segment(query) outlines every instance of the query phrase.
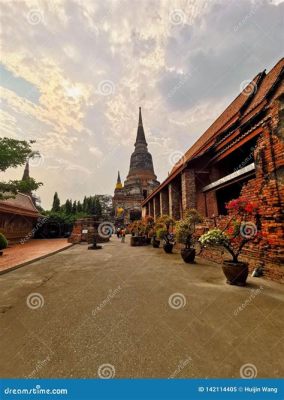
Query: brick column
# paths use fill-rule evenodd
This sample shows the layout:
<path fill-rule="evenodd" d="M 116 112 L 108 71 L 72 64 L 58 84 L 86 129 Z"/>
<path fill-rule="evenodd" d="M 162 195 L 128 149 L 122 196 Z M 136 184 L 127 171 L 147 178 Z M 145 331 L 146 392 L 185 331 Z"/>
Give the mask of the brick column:
<path fill-rule="evenodd" d="M 147 208 L 148 210 L 147 203 L 146 205 L 142 207 L 142 218 L 144 218 L 147 214 Z"/>
<path fill-rule="evenodd" d="M 160 198 L 157 196 L 156 195 L 153 199 L 153 205 L 154 211 L 154 215 L 153 216 L 155 221 L 160 214 Z"/>
<path fill-rule="evenodd" d="M 168 188 L 164 189 L 163 188 L 160 192 L 160 211 L 161 215 L 168 215 L 169 213 L 169 197 Z"/>
<path fill-rule="evenodd" d="M 153 199 L 150 199 L 148 205 L 149 203 L 149 215 L 154 216 L 154 212 Z"/>
<path fill-rule="evenodd" d="M 173 180 L 169 185 L 168 187 L 169 191 L 169 214 L 172 218 L 176 219 L 180 219 L 181 215 L 180 214 L 180 191 L 178 186 Z"/>
<path fill-rule="evenodd" d="M 182 200 L 182 210 L 183 212 L 188 209 L 192 208 L 196 208 L 196 188 L 195 177 L 195 173 L 193 169 L 187 169 L 182 172 L 181 177 Z"/>

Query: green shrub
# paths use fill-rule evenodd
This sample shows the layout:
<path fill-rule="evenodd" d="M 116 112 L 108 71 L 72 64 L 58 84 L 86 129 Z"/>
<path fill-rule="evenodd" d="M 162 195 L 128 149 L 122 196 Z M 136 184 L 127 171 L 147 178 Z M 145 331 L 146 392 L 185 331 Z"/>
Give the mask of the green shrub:
<path fill-rule="evenodd" d="M 222 246 L 228 242 L 228 238 L 226 234 L 222 231 L 221 230 L 216 228 L 216 229 L 209 230 L 209 231 L 201 236 L 199 240 L 200 241 L 202 245 L 221 246 Z"/>
<path fill-rule="evenodd" d="M 156 235 L 158 239 L 164 239 L 165 236 L 168 232 L 166 228 L 160 227 L 162 228 L 157 229 L 156 231 Z"/>
<path fill-rule="evenodd" d="M 7 248 L 8 244 L 8 242 L 5 236 L 1 233 L 0 234 L 0 250 Z"/>
<path fill-rule="evenodd" d="M 191 241 L 192 236 L 195 231 L 195 225 L 202 222 L 203 218 L 202 217 L 198 212 L 197 210 L 193 209 L 189 209 L 185 214 L 184 218 L 177 222 L 176 227 L 176 237 L 178 242 L 187 245 L 189 245 Z"/>

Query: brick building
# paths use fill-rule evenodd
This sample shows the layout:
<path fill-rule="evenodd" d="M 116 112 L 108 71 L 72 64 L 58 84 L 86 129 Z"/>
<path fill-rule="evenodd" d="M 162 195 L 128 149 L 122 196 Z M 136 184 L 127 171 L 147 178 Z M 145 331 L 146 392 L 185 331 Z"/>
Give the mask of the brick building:
<path fill-rule="evenodd" d="M 229 200 L 237 198 L 241 195 L 255 201 L 259 204 L 261 228 L 264 236 L 256 242 L 248 245 L 245 252 L 245 258 L 249 259 L 251 268 L 257 265 L 263 265 L 266 275 L 273 279 L 284 280 L 283 261 L 283 210 L 284 190 L 283 186 L 284 168 L 284 96 L 283 79 L 284 59 L 281 59 L 267 74 L 265 70 L 257 74 L 251 82 L 235 99 L 184 155 L 182 159 L 175 165 L 170 174 L 143 202 L 143 214 L 149 214 L 155 217 L 162 214 L 169 214 L 177 220 L 182 217 L 186 209 L 195 208 L 207 218 L 208 226 L 212 226 L 218 217 L 220 223 L 227 218 L 225 205 Z M 220 259 L 220 253 L 211 251 L 209 258 Z"/>
<path fill-rule="evenodd" d="M 135 144 L 135 149 L 131 156 L 129 172 L 123 186 L 122 184 L 119 171 L 113 199 L 113 205 L 115 212 L 116 221 L 123 223 L 127 223 L 133 220 L 141 218 L 142 202 L 155 188 L 160 185 L 154 172 L 152 157 L 148 150 L 148 146 L 146 141 L 142 119 L 141 108 L 139 106 L 139 117 L 137 133 Z"/>

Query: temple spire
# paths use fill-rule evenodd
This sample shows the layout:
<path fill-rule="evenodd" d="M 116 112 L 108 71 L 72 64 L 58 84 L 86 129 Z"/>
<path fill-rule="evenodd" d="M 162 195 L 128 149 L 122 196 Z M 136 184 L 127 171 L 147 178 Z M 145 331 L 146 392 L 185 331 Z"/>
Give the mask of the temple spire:
<path fill-rule="evenodd" d="M 135 145 L 136 147 L 138 144 L 142 144 L 147 146 L 147 144 L 146 140 L 143 126 L 142 117 L 141 107 L 139 107 L 139 117 L 137 133 Z"/>
<path fill-rule="evenodd" d="M 29 171 L 29 159 L 27 159 L 23 175 L 22 180 L 25 181 L 23 180 L 28 180 L 30 178 Z"/>
<path fill-rule="evenodd" d="M 122 189 L 122 185 L 120 176 L 120 172 L 118 170 L 118 174 L 117 181 L 115 189 Z"/>

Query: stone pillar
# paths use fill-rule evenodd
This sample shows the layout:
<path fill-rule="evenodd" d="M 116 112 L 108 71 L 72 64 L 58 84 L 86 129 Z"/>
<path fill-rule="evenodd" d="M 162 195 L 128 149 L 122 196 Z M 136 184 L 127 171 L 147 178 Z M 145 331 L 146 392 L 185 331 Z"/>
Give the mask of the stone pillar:
<path fill-rule="evenodd" d="M 154 212 L 153 216 L 155 221 L 160 215 L 160 198 L 157 196 L 156 195 L 153 199 L 153 204 Z"/>
<path fill-rule="evenodd" d="M 195 177 L 195 173 L 193 169 L 187 169 L 182 172 L 181 177 L 182 200 L 182 210 L 183 212 L 188 209 L 192 208 L 196 208 L 196 188 Z"/>
<path fill-rule="evenodd" d="M 173 181 L 169 184 L 168 188 L 169 192 L 169 215 L 173 218 L 177 220 L 181 218 L 180 211 L 180 193 L 179 186 Z"/>
<path fill-rule="evenodd" d="M 169 197 L 168 188 L 164 189 L 163 188 L 160 192 L 160 211 L 161 215 L 168 215 L 169 213 Z"/>

